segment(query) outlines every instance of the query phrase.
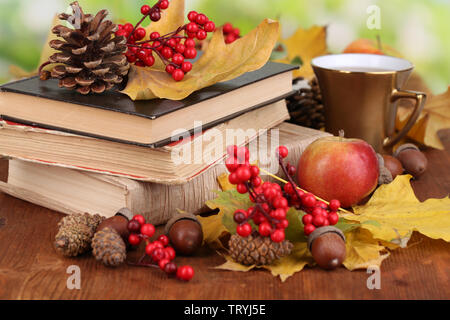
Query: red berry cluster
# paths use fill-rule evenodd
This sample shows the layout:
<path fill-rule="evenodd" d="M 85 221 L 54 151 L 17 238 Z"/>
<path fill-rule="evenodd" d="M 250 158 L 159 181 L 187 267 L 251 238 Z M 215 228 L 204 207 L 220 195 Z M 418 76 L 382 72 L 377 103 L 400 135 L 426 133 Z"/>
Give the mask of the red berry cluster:
<path fill-rule="evenodd" d="M 283 196 L 281 187 L 275 183 L 266 182 L 262 183 L 260 176 L 260 169 L 256 166 L 249 164 L 250 155 L 248 148 L 244 147 L 230 146 L 227 150 L 229 157 L 226 161 L 226 166 L 230 173 L 229 178 L 229 182 L 236 186 L 238 192 L 242 194 L 249 193 L 249 198 L 255 205 L 246 210 L 237 210 L 234 214 L 234 221 L 238 224 L 236 230 L 237 234 L 243 237 L 248 237 L 252 232 L 252 228 L 249 222 L 251 219 L 258 227 L 258 231 L 261 236 L 266 237 L 270 236 L 271 240 L 275 242 L 282 242 L 285 238 L 285 230 L 289 224 L 286 218 L 288 207 L 288 200 Z"/>
<path fill-rule="evenodd" d="M 223 25 L 223 33 L 225 37 L 225 43 L 228 44 L 232 43 L 241 37 L 239 28 L 234 28 L 232 24 L 228 22 Z"/>
<path fill-rule="evenodd" d="M 338 224 L 339 217 L 337 212 L 341 203 L 337 200 L 333 200 L 328 204 L 312 194 L 300 189 L 292 179 L 296 172 L 296 168 L 288 163 L 284 165 L 284 160 L 288 155 L 288 149 L 284 146 L 278 147 L 276 151 L 281 168 L 290 181 L 284 185 L 283 190 L 278 184 L 269 182 L 262 183 L 259 167 L 249 164 L 250 155 L 247 147 L 228 146 L 227 151 L 229 156 L 225 162 L 227 168 L 230 173 L 229 182 L 236 186 L 237 191 L 242 194 L 249 193 L 249 199 L 256 204 L 247 210 L 237 209 L 234 214 L 234 220 L 238 225 L 236 231 L 241 237 L 248 237 L 253 231 L 249 221 L 252 220 L 258 227 L 258 231 L 261 236 L 270 236 L 273 242 L 282 242 L 285 238 L 285 229 L 290 225 L 285 215 L 291 206 L 306 212 L 302 219 L 304 226 L 304 234 L 309 235 L 318 227 Z"/>
<path fill-rule="evenodd" d="M 143 266 L 151 266 L 157 264 L 161 270 L 165 272 L 169 275 L 174 275 L 181 280 L 188 281 L 192 279 L 194 275 L 194 269 L 190 266 L 184 266 L 178 267 L 173 261 L 176 256 L 175 250 L 169 245 L 169 238 L 165 235 L 160 235 L 156 241 L 150 241 L 150 239 L 155 233 L 155 228 L 151 223 L 146 223 L 145 218 L 141 215 L 135 215 L 132 220 L 128 224 L 128 229 L 130 233 L 128 240 L 129 244 L 133 246 L 137 246 L 144 240 L 146 243 L 145 254 L 136 265 Z M 147 256 L 151 258 L 151 263 L 144 262 L 144 260 Z"/>
<path fill-rule="evenodd" d="M 190 22 L 180 27 L 176 30 L 165 35 L 161 35 L 157 32 L 150 33 L 148 41 L 143 39 L 146 37 L 146 30 L 139 25 L 148 17 L 153 21 L 157 21 L 161 19 L 161 10 L 169 8 L 169 1 L 165 0 L 160 0 L 152 7 L 145 5 L 141 7 L 141 11 L 143 18 L 134 26 L 130 23 L 118 26 L 118 30 L 115 36 L 123 36 L 127 38 L 127 43 L 128 49 L 125 54 L 129 62 L 141 67 L 151 67 L 155 62 L 154 52 L 165 64 L 165 71 L 170 74 L 175 81 L 181 81 L 187 73 L 191 71 L 193 67 L 192 63 L 185 60 L 194 59 L 197 55 L 196 44 L 195 39 L 202 40 L 206 39 L 207 33 L 212 32 L 216 29 L 214 22 L 209 20 L 207 16 L 201 13 L 194 11 L 189 12 L 188 17 Z"/>

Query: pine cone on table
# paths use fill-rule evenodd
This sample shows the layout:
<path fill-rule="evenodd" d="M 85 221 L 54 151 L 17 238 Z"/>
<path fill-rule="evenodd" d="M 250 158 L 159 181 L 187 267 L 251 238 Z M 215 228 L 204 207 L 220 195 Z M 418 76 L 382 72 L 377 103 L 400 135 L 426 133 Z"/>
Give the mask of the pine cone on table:
<path fill-rule="evenodd" d="M 121 264 L 125 261 L 126 257 L 126 247 L 125 243 L 119 233 L 115 230 L 111 228 L 107 227 L 95 233 L 94 237 L 92 241 L 93 254 L 97 261 L 101 261 L 104 265 L 113 267 L 117 266 Z"/>
<path fill-rule="evenodd" d="M 316 78 L 314 78 L 308 82 L 309 88 L 301 88 L 292 96 L 287 99 L 287 105 L 291 118 L 288 122 L 302 126 L 308 127 L 320 130 L 325 127 L 325 121 L 324 108 L 319 86 Z M 304 79 L 300 78 L 294 80 L 294 84 Z"/>
<path fill-rule="evenodd" d="M 268 265 L 274 262 L 274 261 L 290 254 L 293 247 L 292 243 L 286 240 L 280 243 L 273 242 L 269 237 L 262 237 L 258 235 L 251 235 L 245 238 L 235 234 L 231 238 L 229 241 L 229 251 L 233 260 L 244 265 Z"/>
<path fill-rule="evenodd" d="M 60 38 L 49 42 L 50 47 L 59 51 L 51 56 L 48 62 L 42 65 L 41 69 L 48 64 L 58 64 L 51 72 L 45 71 L 40 73 L 42 81 L 51 77 L 59 79 L 59 86 L 77 91 L 85 95 L 91 92 L 96 93 L 101 93 L 112 88 L 117 84 L 122 83 L 123 79 L 128 73 L 130 66 L 124 54 L 127 49 L 127 40 L 124 36 L 116 37 L 114 33 L 118 27 L 110 21 L 105 19 L 108 14 L 108 10 L 100 10 L 95 17 L 89 14 L 84 14 L 78 2 L 73 2 L 71 6 L 73 10 L 73 15 L 63 13 L 59 15 L 59 19 L 69 22 L 74 29 L 61 25 L 55 26 L 51 31 Z"/>

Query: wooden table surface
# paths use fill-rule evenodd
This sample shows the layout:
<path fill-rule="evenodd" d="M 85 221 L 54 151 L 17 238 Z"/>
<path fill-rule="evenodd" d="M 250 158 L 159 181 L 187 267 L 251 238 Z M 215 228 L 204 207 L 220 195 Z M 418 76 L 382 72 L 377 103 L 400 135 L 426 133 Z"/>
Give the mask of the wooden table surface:
<path fill-rule="evenodd" d="M 56 254 L 52 246 L 57 223 L 63 215 L 55 212 L 0 193 L 0 237 L 0 299 L 190 299 L 240 299 L 244 300 L 297 299 L 450 299 L 450 244 L 440 240 L 433 240 L 415 233 L 409 243 L 409 248 L 395 250 L 381 266 L 381 290 L 369 290 L 366 285 L 369 275 L 364 270 L 350 272 L 343 268 L 329 272 L 316 268 L 306 268 L 283 283 L 266 271 L 260 270 L 246 273 L 215 270 L 224 260 L 213 251 L 204 248 L 194 258 L 178 257 L 176 263 L 193 265 L 196 275 L 190 283 L 184 283 L 168 277 L 158 269 L 138 268 L 125 265 L 115 269 L 106 268 L 95 260 L 90 254 L 77 258 L 64 258 Z M 441 151 L 431 149 L 425 150 L 429 163 L 429 170 L 419 179 L 413 182 L 413 187 L 420 201 L 430 198 L 441 198 L 450 194 L 450 130 L 440 133 L 447 150 Z M 66 271 L 70 265 L 79 265 L 81 272 L 81 290 L 67 290 L 66 283 L 69 276 Z M 0 163 L 0 178 L 5 179 L 7 167 L 4 161 Z"/>

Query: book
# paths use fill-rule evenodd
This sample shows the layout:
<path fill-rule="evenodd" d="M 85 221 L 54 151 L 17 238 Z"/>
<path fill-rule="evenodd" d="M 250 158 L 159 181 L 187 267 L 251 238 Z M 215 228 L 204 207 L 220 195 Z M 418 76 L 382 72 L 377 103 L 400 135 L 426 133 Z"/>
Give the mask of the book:
<path fill-rule="evenodd" d="M 243 114 L 283 99 L 292 92 L 292 71 L 296 66 L 269 62 L 259 70 L 247 73 L 235 79 L 205 88 L 194 93 L 184 100 L 176 101 L 160 99 L 133 101 L 127 96 L 118 92 L 108 92 L 101 94 L 84 96 L 73 91 L 58 88 L 57 80 L 42 81 L 35 77 L 0 86 L 0 116 L 5 120 L 81 135 L 150 147 L 159 147 L 171 142 L 172 133 L 176 130 L 183 128 L 192 133 L 195 128 L 195 121 L 201 121 L 204 130 Z"/>
<path fill-rule="evenodd" d="M 105 174 L 120 176 L 137 180 L 169 184 L 181 184 L 189 181 L 225 157 L 227 144 L 245 145 L 267 130 L 281 123 L 289 118 L 286 102 L 282 100 L 256 110 L 250 111 L 238 117 L 223 123 L 213 128 L 199 132 L 193 136 L 188 136 L 180 142 L 170 144 L 160 148 L 151 148 L 72 134 L 59 131 L 24 125 L 7 121 L 0 121 L 0 154 L 29 161 L 44 162 L 58 166 L 94 172 L 100 171 Z M 239 135 L 231 142 L 223 138 L 230 132 L 235 132 Z"/>
<path fill-rule="evenodd" d="M 8 182 L 0 182 L 0 190 L 13 196 L 50 209 L 67 214 L 80 213 L 97 213 L 107 217 L 113 216 L 120 208 L 127 207 L 135 214 L 143 214 L 149 222 L 157 225 L 166 223 L 179 209 L 188 212 L 198 214 L 208 210 L 205 206 L 205 202 L 216 197 L 215 190 L 221 190 L 217 178 L 228 173 L 223 163 L 216 164 L 190 181 L 179 185 L 168 185 L 138 181 L 126 178 L 112 176 L 99 173 L 71 169 L 16 159 L 9 159 Z M 279 136 L 279 144 L 286 145 L 289 149 L 289 155 L 286 160 L 294 165 L 308 145 L 317 139 L 329 135 L 323 132 L 286 123 L 282 124 L 270 130 L 258 144 L 257 154 L 273 155 L 269 157 L 273 163 L 278 163 L 273 152 L 278 144 L 278 138 L 276 144 L 271 143 L 271 135 Z M 272 173 L 282 176 L 281 169 Z M 272 180 L 268 177 L 262 176 L 264 180 Z"/>

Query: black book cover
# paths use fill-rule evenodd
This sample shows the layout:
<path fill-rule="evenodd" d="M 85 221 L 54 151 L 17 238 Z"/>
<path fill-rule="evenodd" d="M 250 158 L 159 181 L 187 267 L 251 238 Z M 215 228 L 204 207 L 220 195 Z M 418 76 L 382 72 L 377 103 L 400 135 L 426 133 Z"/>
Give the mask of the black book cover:
<path fill-rule="evenodd" d="M 0 91 L 23 94 L 75 104 L 133 115 L 153 120 L 173 112 L 221 95 L 282 73 L 297 69 L 298 66 L 269 62 L 259 70 L 246 73 L 235 79 L 213 85 L 195 92 L 185 99 L 178 101 L 166 99 L 158 99 L 133 101 L 126 95 L 116 91 L 110 91 L 100 94 L 83 95 L 71 90 L 63 89 L 58 87 L 58 80 L 54 79 L 41 81 L 38 76 L 6 84 L 0 87 Z M 160 147 L 172 142 L 170 138 L 153 144 L 142 144 L 71 130 L 23 120 L 4 115 L 0 115 L 5 120 L 36 126 L 44 128 L 113 141 L 149 147 Z M 276 102 L 286 98 L 291 94 L 287 94 L 258 105 L 244 111 L 213 122 L 203 126 L 203 129 L 207 129 L 234 118 L 244 113 Z"/>

